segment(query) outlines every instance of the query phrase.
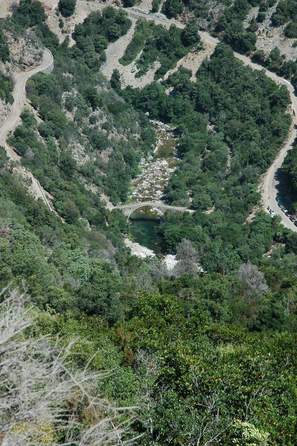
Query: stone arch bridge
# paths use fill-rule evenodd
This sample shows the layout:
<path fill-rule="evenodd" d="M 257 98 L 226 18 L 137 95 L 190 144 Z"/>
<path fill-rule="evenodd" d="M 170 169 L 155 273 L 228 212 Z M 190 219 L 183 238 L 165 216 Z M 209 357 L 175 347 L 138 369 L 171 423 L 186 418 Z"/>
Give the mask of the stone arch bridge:
<path fill-rule="evenodd" d="M 133 213 L 134 212 L 140 209 L 147 207 L 149 207 L 157 209 L 163 212 L 169 211 L 174 212 L 180 212 L 185 213 L 183 212 L 191 213 L 191 214 L 195 212 L 194 210 L 186 208 L 187 207 L 178 206 L 174 206 L 168 205 L 164 203 L 161 201 L 145 201 L 141 202 L 129 203 L 115 206 L 114 205 L 112 209 L 117 209 L 122 211 L 125 216 L 129 219 Z"/>

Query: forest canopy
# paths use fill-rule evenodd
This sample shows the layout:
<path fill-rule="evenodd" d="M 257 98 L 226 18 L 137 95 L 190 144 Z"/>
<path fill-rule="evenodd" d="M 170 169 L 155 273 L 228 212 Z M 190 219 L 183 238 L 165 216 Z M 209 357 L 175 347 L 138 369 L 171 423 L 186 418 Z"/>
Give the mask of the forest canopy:
<path fill-rule="evenodd" d="M 88 428 L 110 417 L 122 435 L 100 444 L 119 445 L 131 440 L 142 446 L 195 446 L 199 445 L 292 446 L 296 444 L 297 414 L 296 410 L 297 236 L 282 226 L 279 219 L 257 209 L 259 204 L 258 180 L 270 165 L 287 136 L 291 121 L 288 111 L 289 99 L 287 89 L 277 85 L 262 72 L 251 70 L 236 59 L 229 44 L 244 52 L 253 52 L 253 36 L 242 28 L 243 17 L 253 4 L 243 0 L 227 4 L 215 32 L 226 43 L 219 44 L 210 59 L 203 62 L 194 80 L 189 71 L 181 68 L 163 81 L 155 81 L 141 90 L 122 86 L 119 71 L 115 71 L 110 83 L 101 73 L 107 47 L 127 33 L 131 25 L 127 10 L 108 8 L 92 13 L 74 29 L 70 46 L 67 37 L 63 43 L 49 30 L 41 2 L 22 0 L 10 18 L 1 21 L 0 58 L 7 64 L 15 54 L 10 51 L 8 33 L 18 38 L 29 31 L 40 51 L 46 46 L 52 51 L 55 63 L 52 73 L 40 73 L 29 80 L 26 86 L 28 102 L 21 115 L 21 121 L 7 141 L 20 157 L 21 166 L 31 172 L 51 199 L 55 212 L 51 212 L 41 199 L 36 201 L 8 158 L 4 148 L 0 147 L 0 287 L 4 290 L 0 300 L 0 321 L 3 326 L 21 314 L 32 315 L 34 321 L 12 335 L 12 342 L 3 354 L 1 392 L 8 402 L 0 416 L 1 435 L 8 441 L 10 434 L 25 446 L 24 435 L 33 431 L 33 445 L 96 444 L 92 437 L 83 437 Z M 169 125 L 177 142 L 177 168 L 171 176 L 164 198 L 168 204 L 190 207 L 193 213 L 167 213 L 161 218 L 158 229 L 164 253 L 176 255 L 177 266 L 170 272 L 158 256 L 145 259 L 132 256 L 123 241 L 129 233 L 129 223 L 124 215 L 106 204 L 106 196 L 112 205 L 127 201 L 132 179 L 138 174 L 142 159 L 152 156 L 157 137 L 151 120 L 158 120 Z M 145 71 L 154 61 L 160 60 L 160 77 L 191 49 L 201 49 L 195 20 L 183 30 L 137 23 L 135 36 L 122 59 L 122 64 L 130 64 L 141 52 L 138 69 Z M 81 395 L 82 387 L 64 393 L 52 385 L 49 389 L 51 398 L 42 399 L 50 375 L 59 386 L 71 377 L 80 377 L 90 369 L 91 379 L 90 389 L 101 410 L 92 412 L 87 394 Z M 14 410 L 24 408 L 19 391 L 30 384 L 30 409 L 45 401 L 46 412 L 31 411 L 32 424 L 15 422 Z M 205 2 L 195 1 L 189 4 L 168 0 L 163 5 L 166 14 L 174 16 L 186 6 L 197 15 L 206 15 Z M 6 108 L 12 103 L 13 82 L 4 72 L 0 77 L 0 99 Z M 295 147 L 290 153 L 283 167 L 295 195 L 297 164 Z M 66 433 L 50 415 L 55 403 L 64 409 L 63 420 L 68 420 L 72 429 Z M 265 63 L 284 70 L 276 50 Z M 7 306 L 5 298 L 19 297 L 24 287 L 28 303 L 10 300 Z M 40 413 L 47 416 L 36 438 L 35 425 L 40 426 Z M 67 364 L 58 361 L 67 349 Z"/>

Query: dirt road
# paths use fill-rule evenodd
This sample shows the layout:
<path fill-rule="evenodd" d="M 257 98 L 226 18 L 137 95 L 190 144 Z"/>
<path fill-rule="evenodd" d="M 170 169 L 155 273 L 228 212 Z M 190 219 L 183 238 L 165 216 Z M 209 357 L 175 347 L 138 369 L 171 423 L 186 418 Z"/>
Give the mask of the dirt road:
<path fill-rule="evenodd" d="M 291 103 L 289 110 L 292 118 L 292 122 L 287 139 L 280 149 L 277 156 L 267 171 L 263 176 L 260 183 L 259 188 L 261 192 L 262 207 L 266 210 L 270 208 L 274 214 L 279 216 L 284 226 L 297 233 L 297 228 L 279 206 L 277 200 L 277 189 L 278 181 L 276 178 L 276 173 L 282 165 L 288 151 L 292 149 L 292 145 L 297 135 L 295 125 L 297 125 L 297 99 L 292 85 L 289 81 L 266 69 L 262 66 L 252 62 L 250 58 L 244 55 L 234 52 L 234 56 L 241 61 L 244 65 L 248 66 L 254 70 L 263 71 L 271 79 L 278 84 L 286 87 L 290 97 Z M 157 23 L 167 24 L 167 28 L 171 23 L 181 28 L 185 26 L 181 23 L 158 15 L 150 14 L 146 14 L 134 8 L 130 8 L 133 17 L 143 17 L 147 16 L 149 20 L 153 20 Z M 206 32 L 200 32 L 201 40 L 205 47 L 214 48 L 220 41 Z"/>
<path fill-rule="evenodd" d="M 252 62 L 250 58 L 244 55 L 234 52 L 234 56 L 241 61 L 244 65 L 248 66 L 254 70 L 260 71 L 264 71 L 267 76 L 279 85 L 282 85 L 286 87 L 290 96 L 291 104 L 289 111 L 292 118 L 292 122 L 287 139 L 280 149 L 277 156 L 268 170 L 263 176 L 260 183 L 259 188 L 261 192 L 261 199 L 263 208 L 267 211 L 268 207 L 272 210 L 274 214 L 280 216 L 283 225 L 297 233 L 297 228 L 279 206 L 277 200 L 277 189 L 278 181 L 276 178 L 276 173 L 282 165 L 288 151 L 292 149 L 292 145 L 297 135 L 295 125 L 297 125 L 297 99 L 292 85 L 289 81 L 266 69 L 262 66 Z M 172 23 L 180 28 L 184 28 L 184 24 L 176 20 L 167 18 L 161 14 L 148 14 L 140 9 L 134 7 L 126 9 L 130 17 L 135 19 L 142 18 L 153 21 L 157 24 L 162 24 L 168 28 Z M 215 47 L 220 41 L 206 32 L 200 32 L 201 39 L 204 46 L 208 50 L 205 58 L 213 51 Z M 177 65 L 183 65 L 180 61 Z M 198 65 L 201 59 L 199 59 Z"/>
<path fill-rule="evenodd" d="M 254 70 L 260 71 L 264 71 L 265 75 L 279 85 L 284 85 L 290 96 L 291 105 L 289 109 L 292 119 L 292 123 L 286 140 L 280 149 L 275 159 L 267 171 L 263 176 L 260 182 L 259 189 L 261 193 L 261 199 L 264 210 L 271 209 L 274 214 L 279 216 L 284 226 L 297 233 L 297 228 L 279 206 L 277 200 L 277 191 L 278 181 L 276 178 L 276 173 L 282 165 L 287 154 L 292 148 L 293 143 L 297 135 L 297 131 L 295 127 L 297 124 L 297 99 L 292 84 L 287 80 L 268 70 L 262 66 L 252 62 L 250 58 L 244 55 L 234 52 L 235 57 L 241 61 L 244 65 L 248 66 Z M 214 44 L 218 44 L 219 40 L 211 36 L 205 32 L 200 32 L 201 38 L 203 42 L 208 42 Z"/>
<path fill-rule="evenodd" d="M 292 148 L 293 143 L 297 135 L 295 125 L 297 125 L 297 99 L 294 92 L 294 89 L 291 83 L 285 79 L 268 70 L 264 69 L 266 75 L 279 85 L 284 85 L 287 89 L 291 100 L 290 113 L 292 117 L 292 122 L 287 139 L 279 151 L 277 156 L 263 177 L 260 184 L 260 188 L 262 200 L 262 205 L 265 210 L 269 208 L 277 215 L 281 218 L 283 225 L 292 231 L 297 232 L 297 228 L 289 218 L 282 210 L 279 206 L 277 200 L 277 191 L 278 181 L 276 178 L 276 173 L 282 165 L 287 154 Z M 241 60 L 244 64 L 249 66 L 255 70 L 263 70 L 263 67 L 254 63 L 247 57 L 239 54 L 235 54 L 237 58 Z"/>
<path fill-rule="evenodd" d="M 51 196 L 42 187 L 37 179 L 33 176 L 31 172 L 24 168 L 20 163 L 20 158 L 14 150 L 7 144 L 7 139 L 11 133 L 13 133 L 21 121 L 20 117 L 26 102 L 26 83 L 31 77 L 40 72 L 46 72 L 52 70 L 54 63 L 53 56 L 49 50 L 44 50 L 42 61 L 38 66 L 26 71 L 15 73 L 13 77 L 14 82 L 13 97 L 14 102 L 7 117 L 0 127 L 0 146 L 4 147 L 8 156 L 11 160 L 16 162 L 14 167 L 14 171 L 23 178 L 28 185 L 29 190 L 36 199 L 41 199 L 51 211 L 54 211 L 51 201 Z"/>
<path fill-rule="evenodd" d="M 290 115 L 291 113 L 293 123 L 290 129 L 288 137 L 271 166 L 263 176 L 260 185 L 262 200 L 262 205 L 264 209 L 270 208 L 275 214 L 280 216 L 283 224 L 297 233 L 297 228 L 286 215 L 278 205 L 276 198 L 277 194 L 277 181 L 275 177 L 277 171 L 281 166 L 288 151 L 292 148 L 292 144 L 296 136 L 296 130 L 294 126 L 297 122 L 297 99 L 294 93 L 294 89 L 290 82 L 285 79 L 278 76 L 274 73 L 254 63 L 246 56 L 234 52 L 235 57 L 254 70 L 264 71 L 266 75 L 279 85 L 284 85 L 287 89 L 291 100 Z M 0 130 L 0 143 L 6 140 L 7 134 L 16 127 L 20 114 L 15 112 L 21 110 L 24 104 L 25 98 L 25 86 L 27 79 L 37 72 L 43 70 L 44 66 L 35 69 L 35 72 L 20 73 L 16 78 L 16 85 L 14 95 L 15 103 L 12 111 Z M 140 18 L 153 21 L 157 24 L 161 24 L 167 28 L 173 24 L 180 28 L 184 28 L 184 24 L 176 20 L 167 18 L 161 14 L 152 14 L 148 12 L 148 6 L 143 7 L 134 7 L 125 9 L 135 25 L 135 20 Z M 109 47 L 107 51 L 107 62 L 104 67 L 105 74 L 109 77 L 116 66 L 120 57 L 124 53 L 122 43 L 125 48 L 131 39 L 132 31 L 130 30 L 127 37 L 123 37 L 121 43 L 116 43 Z M 105 5 L 101 2 L 88 2 L 84 0 L 78 0 L 79 22 L 92 10 L 101 10 Z M 205 32 L 200 32 L 201 39 L 205 47 L 211 51 L 220 41 Z M 12 158 L 17 159 L 16 154 L 7 147 L 7 150 Z M 5 0 L 5 10 L 12 0 Z M 56 0 L 42 0 L 45 5 Z M 188 58 L 185 59 L 188 64 Z"/>
<path fill-rule="evenodd" d="M 3 123 L 0 129 L 0 145 L 6 148 L 7 144 L 6 141 L 9 134 L 14 131 L 20 122 L 20 116 L 26 101 L 26 83 L 31 77 L 40 72 L 44 72 L 48 70 L 52 69 L 54 63 L 52 54 L 49 50 L 45 50 L 43 56 L 41 64 L 33 68 L 26 71 L 14 73 L 13 78 L 14 83 L 13 96 L 14 101 L 11 110 L 6 119 Z M 11 153 L 11 158 L 17 160 L 20 158 L 14 153 Z"/>

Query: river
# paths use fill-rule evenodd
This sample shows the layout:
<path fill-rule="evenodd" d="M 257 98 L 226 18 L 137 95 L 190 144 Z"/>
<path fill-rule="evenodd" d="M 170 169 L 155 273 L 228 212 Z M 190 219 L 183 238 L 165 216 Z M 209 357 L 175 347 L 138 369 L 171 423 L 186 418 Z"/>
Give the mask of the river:
<path fill-rule="evenodd" d="M 172 127 L 159 121 L 150 121 L 155 129 L 157 140 L 154 150 L 146 159 L 141 160 L 139 174 L 132 180 L 131 189 L 129 196 L 129 201 L 135 202 L 156 201 L 162 200 L 165 191 L 171 176 L 176 168 L 179 161 L 177 157 L 177 149 L 176 151 L 177 140 Z M 163 213 L 156 209 L 146 207 L 134 213 L 130 219 L 130 231 L 129 236 L 130 242 L 127 243 L 131 250 L 131 241 L 136 242 L 134 254 L 141 251 L 140 247 L 148 248 L 153 253 L 157 255 L 165 255 L 159 229 L 163 222 Z M 144 252 L 150 253 L 144 249 Z"/>

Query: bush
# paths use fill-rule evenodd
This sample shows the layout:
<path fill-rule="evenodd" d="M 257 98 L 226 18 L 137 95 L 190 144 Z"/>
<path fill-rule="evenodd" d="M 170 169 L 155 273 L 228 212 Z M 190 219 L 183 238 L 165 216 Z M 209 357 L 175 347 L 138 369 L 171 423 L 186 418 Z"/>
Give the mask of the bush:
<path fill-rule="evenodd" d="M 178 16 L 178 15 L 182 13 L 183 7 L 181 0 L 166 0 L 165 4 L 164 4 L 162 12 L 169 18 L 174 18 Z"/>
<path fill-rule="evenodd" d="M 290 22 L 286 27 L 284 31 L 285 36 L 289 38 L 297 38 L 297 23 L 295 22 Z"/>
<path fill-rule="evenodd" d="M 161 1 L 162 0 L 153 0 L 152 5 L 152 7 L 151 12 L 154 13 L 158 12 L 160 7 Z"/>
<path fill-rule="evenodd" d="M 145 45 L 146 41 L 152 33 L 154 25 L 143 20 L 138 20 L 135 31 L 132 39 L 127 47 L 123 56 L 120 60 L 120 64 L 127 65 L 131 63 L 136 59 L 137 55 L 141 52 Z"/>
<path fill-rule="evenodd" d="M 193 20 L 189 22 L 188 22 L 182 33 L 182 36 L 181 36 L 183 44 L 186 46 L 193 46 L 199 43 L 200 41 L 200 37 L 198 33 L 198 26 L 197 21 Z"/>
<path fill-rule="evenodd" d="M 13 21 L 15 22 L 20 26 L 25 28 L 30 27 L 37 25 L 41 25 L 45 20 L 45 15 L 44 10 L 40 2 L 36 0 L 21 0 L 19 6 L 13 15 Z"/>
<path fill-rule="evenodd" d="M 59 0 L 58 8 L 63 17 L 67 18 L 68 17 L 69 17 L 74 13 L 76 5 L 76 0 Z"/>
<path fill-rule="evenodd" d="M 137 0 L 123 0 L 123 5 L 126 9 L 126 7 L 131 7 L 135 5 L 136 1 Z"/>
<path fill-rule="evenodd" d="M 5 37 L 3 33 L 0 28 L 0 61 L 5 62 L 9 60 L 9 48 L 6 41 Z"/>
<path fill-rule="evenodd" d="M 7 77 L 3 75 L 0 72 L 0 99 L 4 100 L 6 102 L 12 103 L 13 101 L 12 94 L 13 84 L 11 80 Z"/>

